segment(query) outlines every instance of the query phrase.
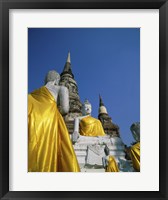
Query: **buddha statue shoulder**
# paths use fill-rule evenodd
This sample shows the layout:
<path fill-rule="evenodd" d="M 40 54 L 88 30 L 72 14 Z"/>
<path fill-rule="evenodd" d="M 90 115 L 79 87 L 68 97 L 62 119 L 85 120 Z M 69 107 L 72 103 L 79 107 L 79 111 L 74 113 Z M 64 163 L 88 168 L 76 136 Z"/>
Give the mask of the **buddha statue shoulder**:
<path fill-rule="evenodd" d="M 93 137 L 100 136 L 104 136 L 105 134 L 101 123 L 100 120 L 97 119 L 91 116 L 92 107 L 88 100 L 85 100 L 85 101 L 82 106 L 82 112 L 83 116 L 75 118 L 74 127 L 74 131 L 72 135 L 72 141 L 75 143 L 77 141 L 78 137 L 82 136 Z"/>

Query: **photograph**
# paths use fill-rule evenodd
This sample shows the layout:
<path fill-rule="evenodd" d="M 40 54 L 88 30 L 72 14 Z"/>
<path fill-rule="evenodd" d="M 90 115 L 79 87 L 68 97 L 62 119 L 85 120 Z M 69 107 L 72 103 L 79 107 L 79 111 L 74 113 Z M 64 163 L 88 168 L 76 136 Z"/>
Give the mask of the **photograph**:
<path fill-rule="evenodd" d="M 12 0 L 8 1 L 0 0 L 1 18 L 0 22 L 1 56 L 0 72 L 1 78 L 1 88 L 0 147 L 0 178 L 0 199 L 74 199 L 78 200 L 99 199 L 115 199 L 168 200 L 167 185 L 168 179 L 166 175 L 168 151 L 167 144 L 167 95 L 168 90 L 167 78 L 168 22 L 168 0 L 125 1 L 105 0 L 98 1 L 86 0 L 79 1 L 37 0 Z"/>
<path fill-rule="evenodd" d="M 28 116 L 28 172 L 117 172 L 140 172 L 140 65 L 140 28 L 28 28 L 28 104 L 27 108 Z"/>

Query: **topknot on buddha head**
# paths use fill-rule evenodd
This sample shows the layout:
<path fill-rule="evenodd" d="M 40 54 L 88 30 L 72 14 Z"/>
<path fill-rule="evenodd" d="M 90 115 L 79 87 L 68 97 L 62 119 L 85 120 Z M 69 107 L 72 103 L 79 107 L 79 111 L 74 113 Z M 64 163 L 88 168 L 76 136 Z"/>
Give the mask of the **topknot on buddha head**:
<path fill-rule="evenodd" d="M 60 76 L 59 73 L 58 73 L 54 70 L 52 70 L 48 72 L 45 78 L 45 84 L 49 83 L 47 82 L 51 82 L 55 81 L 55 85 L 58 85 L 60 80 Z"/>

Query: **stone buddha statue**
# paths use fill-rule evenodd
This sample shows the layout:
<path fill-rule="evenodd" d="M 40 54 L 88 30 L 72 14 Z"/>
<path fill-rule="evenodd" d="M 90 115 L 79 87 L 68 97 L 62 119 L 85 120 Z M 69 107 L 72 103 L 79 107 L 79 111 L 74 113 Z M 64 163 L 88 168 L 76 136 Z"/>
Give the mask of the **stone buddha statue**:
<path fill-rule="evenodd" d="M 85 101 L 82 106 L 82 112 L 83 116 L 75 118 L 74 127 L 74 131 L 72 135 L 72 141 L 75 143 L 80 136 L 92 137 L 101 136 L 105 136 L 105 134 L 101 123 L 100 120 L 97 119 L 91 116 L 92 107 L 88 100 L 85 100 Z"/>
<path fill-rule="evenodd" d="M 63 86 L 59 86 L 60 75 L 55 71 L 49 71 L 46 77 L 45 81 L 45 85 L 38 89 L 37 89 L 28 95 L 28 171 L 31 172 L 79 172 L 80 170 L 79 166 L 69 134 L 62 116 L 59 111 L 57 107 L 57 102 L 58 98 L 62 108 L 61 113 L 64 114 L 68 112 L 69 108 L 69 96 L 68 89 Z"/>

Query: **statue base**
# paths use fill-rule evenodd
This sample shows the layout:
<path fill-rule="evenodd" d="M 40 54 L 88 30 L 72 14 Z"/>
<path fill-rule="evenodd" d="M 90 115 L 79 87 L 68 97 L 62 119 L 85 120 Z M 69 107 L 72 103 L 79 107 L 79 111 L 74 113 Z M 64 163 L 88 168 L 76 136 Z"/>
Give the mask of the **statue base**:
<path fill-rule="evenodd" d="M 110 155 L 114 156 L 121 172 L 129 172 L 134 171 L 131 165 L 131 161 L 127 161 L 125 158 L 125 147 L 120 137 L 111 137 L 108 135 L 104 135 L 106 136 L 89 137 L 85 136 L 80 136 L 77 141 L 74 145 L 74 149 L 81 169 L 81 172 L 105 172 L 105 170 L 103 164 L 103 157 Z"/>

